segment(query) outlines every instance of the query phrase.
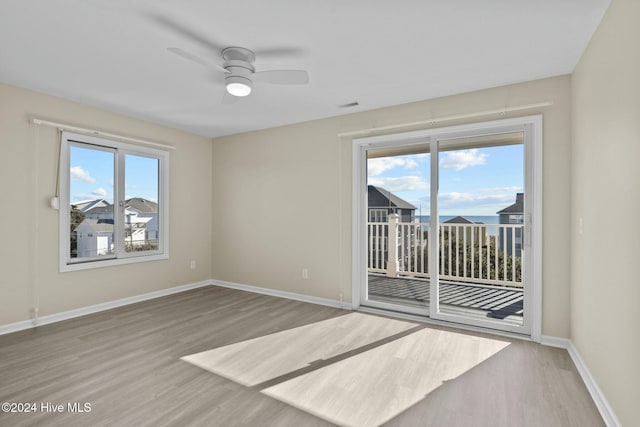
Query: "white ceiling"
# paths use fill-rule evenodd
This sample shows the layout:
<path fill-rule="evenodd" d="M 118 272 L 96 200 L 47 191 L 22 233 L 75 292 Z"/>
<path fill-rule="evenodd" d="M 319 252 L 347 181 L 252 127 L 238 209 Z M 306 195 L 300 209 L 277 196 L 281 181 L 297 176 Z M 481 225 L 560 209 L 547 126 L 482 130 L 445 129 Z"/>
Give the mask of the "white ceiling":
<path fill-rule="evenodd" d="M 207 136 L 213 137 L 338 115 L 563 74 L 571 73 L 609 4 L 607 0 L 183 0 L 0 0 L 0 82 L 16 85 Z M 256 51 L 274 49 L 288 51 L 288 55 L 257 55 L 256 69 L 307 69 L 311 84 L 304 86 L 255 85 L 252 95 L 233 105 L 222 105 L 224 74 L 166 51 L 174 46 L 219 63 L 215 47 L 242 46 Z M 338 106 L 356 101 L 361 105 L 347 109 Z"/>

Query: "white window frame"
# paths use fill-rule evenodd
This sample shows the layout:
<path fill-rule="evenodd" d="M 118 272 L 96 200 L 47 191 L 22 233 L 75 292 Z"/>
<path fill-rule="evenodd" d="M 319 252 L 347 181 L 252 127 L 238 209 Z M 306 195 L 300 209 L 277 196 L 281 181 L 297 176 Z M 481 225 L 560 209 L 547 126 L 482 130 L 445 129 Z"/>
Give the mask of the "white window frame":
<path fill-rule="evenodd" d="M 59 241 L 59 266 L 60 272 L 67 272 L 127 264 L 169 259 L 169 155 L 168 151 L 87 135 L 63 131 L 61 135 L 60 168 Z M 115 155 L 114 170 L 114 238 L 115 251 L 114 256 L 85 258 L 78 260 L 70 258 L 70 212 L 71 208 L 70 191 L 70 147 L 74 145 L 93 145 L 98 150 L 114 151 Z M 125 155 L 134 155 L 154 158 L 159 160 L 158 183 L 158 250 L 136 252 L 126 252 L 124 242 L 125 162 Z"/>
<path fill-rule="evenodd" d="M 370 208 L 369 211 L 369 222 L 376 223 L 383 223 L 388 222 L 388 209 Z"/>
<path fill-rule="evenodd" d="M 524 214 L 510 214 L 509 217 L 509 224 L 523 224 L 524 222 Z"/>

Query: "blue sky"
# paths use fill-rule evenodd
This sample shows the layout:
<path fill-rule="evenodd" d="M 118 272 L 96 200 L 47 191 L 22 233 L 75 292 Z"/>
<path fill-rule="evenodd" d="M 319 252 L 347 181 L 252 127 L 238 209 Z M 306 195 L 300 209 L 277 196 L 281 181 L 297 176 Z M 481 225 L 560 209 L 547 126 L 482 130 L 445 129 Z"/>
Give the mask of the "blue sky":
<path fill-rule="evenodd" d="M 440 215 L 465 215 L 469 216 L 492 215 L 515 202 L 516 192 L 523 192 L 524 184 L 523 153 L 523 145 L 512 145 L 486 148 L 448 151 L 439 154 L 440 183 L 439 190 L 439 201 Z M 422 210 L 422 215 L 429 215 L 430 203 L 430 153 L 413 155 L 368 159 L 368 183 L 385 188 Z"/>
<path fill-rule="evenodd" d="M 104 151 L 80 147 L 72 146 L 70 150 L 70 197 L 72 203 L 84 200 L 104 199 L 113 204 L 114 184 L 114 153 L 110 151 Z M 154 201 L 158 201 L 158 160 L 135 155 L 125 155 L 125 198 L 140 197 Z"/>

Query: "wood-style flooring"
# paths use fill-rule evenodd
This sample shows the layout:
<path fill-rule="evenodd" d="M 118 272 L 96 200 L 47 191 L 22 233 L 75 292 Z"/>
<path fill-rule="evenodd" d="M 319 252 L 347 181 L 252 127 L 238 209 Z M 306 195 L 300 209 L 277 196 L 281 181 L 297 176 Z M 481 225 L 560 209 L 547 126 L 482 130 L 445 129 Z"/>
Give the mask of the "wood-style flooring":
<path fill-rule="evenodd" d="M 475 333 L 337 309 L 217 287 L 206 287 L 33 329 L 0 336 L 0 402 L 36 404 L 36 413 L 0 413 L 0 426 L 311 426 L 336 425 L 371 426 L 384 424 L 391 426 L 604 426 L 601 418 L 566 351 L 525 341 Z M 90 404 L 90 412 L 70 412 L 68 404 L 84 408 L 84 403 Z M 64 405 L 63 412 L 46 412 L 57 405 Z"/>

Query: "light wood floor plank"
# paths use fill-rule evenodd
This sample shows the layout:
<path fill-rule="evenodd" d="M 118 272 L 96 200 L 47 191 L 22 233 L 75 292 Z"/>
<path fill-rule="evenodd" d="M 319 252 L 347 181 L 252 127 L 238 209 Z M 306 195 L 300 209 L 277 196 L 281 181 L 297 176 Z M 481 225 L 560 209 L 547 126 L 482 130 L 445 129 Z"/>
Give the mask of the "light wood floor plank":
<path fill-rule="evenodd" d="M 0 402 L 91 403 L 90 413 L 0 413 L 0 426 L 321 426 L 334 424 L 371 426 L 383 423 L 394 426 L 600 426 L 604 425 L 566 351 L 523 341 L 461 331 L 320 306 L 229 289 L 207 287 L 11 334 L 0 336 Z"/>

